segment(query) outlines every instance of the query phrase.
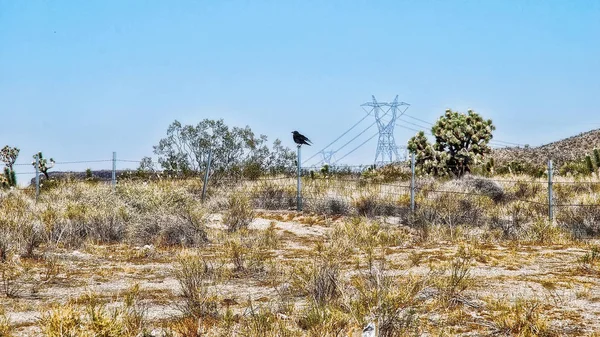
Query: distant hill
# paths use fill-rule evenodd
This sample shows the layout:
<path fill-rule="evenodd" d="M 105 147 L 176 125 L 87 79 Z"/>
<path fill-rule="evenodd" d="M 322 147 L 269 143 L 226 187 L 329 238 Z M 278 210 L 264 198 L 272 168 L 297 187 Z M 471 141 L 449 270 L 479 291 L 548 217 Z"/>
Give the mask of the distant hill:
<path fill-rule="evenodd" d="M 62 171 L 52 171 L 48 172 L 50 179 L 63 180 L 70 180 L 68 179 L 77 180 L 85 180 L 87 177 L 86 172 Z M 112 170 L 95 170 L 91 172 L 93 178 L 98 181 L 112 181 Z M 131 172 L 134 172 L 134 170 L 116 170 L 116 176 L 118 177 Z M 31 185 L 35 185 L 35 177 L 30 180 Z M 40 178 L 43 180 L 45 178 L 43 174 L 40 174 Z"/>
<path fill-rule="evenodd" d="M 570 161 L 583 159 L 586 155 L 591 154 L 595 148 L 600 148 L 600 129 L 596 129 L 584 133 L 551 143 L 536 147 L 512 147 L 492 150 L 492 154 L 495 166 L 501 166 L 506 164 L 511 161 L 517 161 L 529 163 L 535 165 L 546 165 L 548 160 L 552 158 L 554 167 L 558 168 L 566 162 Z"/>

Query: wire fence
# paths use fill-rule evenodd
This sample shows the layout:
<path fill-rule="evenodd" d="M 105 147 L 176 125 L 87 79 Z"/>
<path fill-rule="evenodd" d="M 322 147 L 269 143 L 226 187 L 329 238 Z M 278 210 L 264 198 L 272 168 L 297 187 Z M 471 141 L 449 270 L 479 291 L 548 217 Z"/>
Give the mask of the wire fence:
<path fill-rule="evenodd" d="M 440 200 L 442 195 L 464 198 L 490 198 L 489 191 L 482 190 L 481 186 L 462 190 L 450 184 L 450 180 L 442 182 L 419 176 L 404 162 L 404 167 L 410 175 L 409 179 L 390 181 L 366 177 L 362 173 L 373 169 L 374 165 L 354 165 L 332 166 L 325 170 L 320 166 L 307 166 L 301 168 L 301 188 L 298 194 L 297 181 L 293 171 L 286 174 L 264 175 L 249 179 L 243 176 L 220 176 L 216 173 L 212 172 L 207 182 L 202 179 L 202 171 L 190 175 L 172 174 L 166 171 L 156 170 L 141 172 L 130 166 L 144 164 L 161 165 L 157 162 L 114 158 L 110 159 L 64 161 L 56 162 L 49 173 L 51 177 L 58 177 L 57 170 L 66 175 L 76 175 L 74 180 L 86 178 L 86 173 L 80 171 L 65 173 L 61 170 L 61 166 L 66 165 L 107 163 L 106 169 L 91 171 L 92 178 L 113 182 L 113 186 L 122 180 L 138 178 L 149 180 L 155 179 L 166 180 L 197 180 L 200 185 L 207 184 L 209 195 L 221 190 L 247 189 L 245 193 L 256 200 L 268 198 L 281 200 L 271 201 L 272 207 L 289 208 L 298 207 L 298 196 L 309 209 L 316 209 L 315 204 L 342 202 L 348 204 L 363 202 L 368 198 L 373 198 L 375 202 L 386 204 L 404 210 L 408 207 L 411 212 L 427 201 Z M 540 208 L 544 208 L 552 221 L 554 217 L 553 211 L 568 208 L 600 209 L 600 181 L 591 177 L 583 179 L 553 179 L 551 173 L 548 179 L 538 178 L 521 179 L 510 177 L 497 177 L 485 178 L 486 184 L 497 184 L 501 190 L 512 190 L 507 200 L 529 204 Z M 31 170 L 22 171 L 19 169 L 33 164 L 30 163 L 14 163 L 18 176 L 41 174 Z M 31 191 L 36 190 L 36 186 L 32 184 L 26 187 L 20 186 L 16 189 Z M 102 177 L 95 176 L 99 170 L 105 172 Z M 549 172 L 555 171 L 549 167 Z M 416 182 L 411 184 L 411 178 Z"/>

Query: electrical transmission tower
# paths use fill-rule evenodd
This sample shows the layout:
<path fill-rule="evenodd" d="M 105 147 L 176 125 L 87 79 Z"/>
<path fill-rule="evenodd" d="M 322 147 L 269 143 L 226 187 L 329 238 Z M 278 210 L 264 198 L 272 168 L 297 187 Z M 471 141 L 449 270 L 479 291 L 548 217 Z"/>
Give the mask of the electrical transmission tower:
<path fill-rule="evenodd" d="M 336 161 L 334 156 L 337 151 L 321 151 L 322 157 L 323 157 L 322 162 L 324 164 L 331 165 Z"/>
<path fill-rule="evenodd" d="M 394 128 L 397 118 L 403 114 L 407 110 L 410 105 L 404 102 L 398 102 L 398 96 L 395 97 L 394 101 L 390 103 L 386 102 L 378 102 L 374 96 L 372 96 L 372 102 L 368 102 L 361 105 L 365 111 L 369 114 L 373 113 L 377 123 L 379 131 L 379 136 L 374 165 L 384 165 L 394 161 L 393 156 L 394 154 L 396 160 L 400 160 L 399 156 L 398 147 L 395 142 L 394 135 Z"/>

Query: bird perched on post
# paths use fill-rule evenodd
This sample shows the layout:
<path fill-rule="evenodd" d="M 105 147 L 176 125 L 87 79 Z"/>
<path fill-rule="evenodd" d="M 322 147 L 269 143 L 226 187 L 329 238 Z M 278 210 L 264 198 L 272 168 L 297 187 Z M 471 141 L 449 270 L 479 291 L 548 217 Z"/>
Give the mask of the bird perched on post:
<path fill-rule="evenodd" d="M 311 145 L 310 142 L 311 142 L 308 138 L 301 134 L 297 131 L 293 131 L 292 133 L 294 142 L 300 146 L 304 144 L 305 144 L 309 146 Z"/>

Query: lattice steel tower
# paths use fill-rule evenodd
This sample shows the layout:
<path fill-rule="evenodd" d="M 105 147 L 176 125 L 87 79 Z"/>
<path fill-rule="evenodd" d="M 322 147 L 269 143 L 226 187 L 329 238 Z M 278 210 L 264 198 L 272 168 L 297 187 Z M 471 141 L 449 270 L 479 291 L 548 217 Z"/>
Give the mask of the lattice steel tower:
<path fill-rule="evenodd" d="M 390 103 L 384 102 L 378 102 L 374 96 L 372 96 L 372 102 L 368 102 L 361 105 L 366 112 L 375 116 L 379 131 L 379 136 L 374 165 L 384 165 L 394 161 L 393 157 L 394 153 L 396 161 L 400 159 L 399 156 L 398 147 L 395 142 L 394 133 L 394 128 L 397 118 L 403 114 L 407 110 L 410 105 L 404 102 L 398 102 L 398 96 L 395 97 L 394 101 Z"/>
<path fill-rule="evenodd" d="M 322 157 L 323 158 L 322 161 L 323 164 L 331 165 L 336 161 L 335 159 L 335 155 L 336 151 L 321 151 Z"/>

